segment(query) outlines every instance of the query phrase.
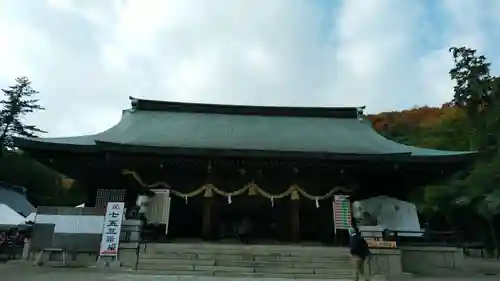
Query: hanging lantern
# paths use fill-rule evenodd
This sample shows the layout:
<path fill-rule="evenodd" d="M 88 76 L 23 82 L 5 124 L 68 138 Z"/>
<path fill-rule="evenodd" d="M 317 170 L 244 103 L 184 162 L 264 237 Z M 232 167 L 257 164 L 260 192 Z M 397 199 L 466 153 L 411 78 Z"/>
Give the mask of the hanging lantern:
<path fill-rule="evenodd" d="M 316 208 L 319 208 L 319 201 L 317 197 L 315 200 Z"/>
<path fill-rule="evenodd" d="M 227 198 L 228 198 L 228 204 L 231 204 L 232 202 L 231 194 L 229 194 Z"/>
<path fill-rule="evenodd" d="M 188 204 L 188 196 L 184 196 L 185 202 L 185 204 Z"/>
<path fill-rule="evenodd" d="M 271 196 L 270 201 L 271 199 L 271 205 L 274 209 L 274 196 Z"/>

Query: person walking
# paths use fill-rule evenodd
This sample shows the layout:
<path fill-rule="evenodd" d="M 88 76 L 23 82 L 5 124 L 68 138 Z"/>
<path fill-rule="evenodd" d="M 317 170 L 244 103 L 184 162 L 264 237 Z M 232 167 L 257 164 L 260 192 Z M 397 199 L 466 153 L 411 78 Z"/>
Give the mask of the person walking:
<path fill-rule="evenodd" d="M 350 234 L 350 253 L 353 260 L 354 268 L 354 281 L 359 281 L 360 275 L 364 276 L 366 281 L 370 281 L 371 277 L 371 273 L 370 262 L 371 254 L 367 243 L 357 228 L 352 228 L 349 230 Z M 367 270 L 365 270 L 365 263 L 367 263 Z"/>

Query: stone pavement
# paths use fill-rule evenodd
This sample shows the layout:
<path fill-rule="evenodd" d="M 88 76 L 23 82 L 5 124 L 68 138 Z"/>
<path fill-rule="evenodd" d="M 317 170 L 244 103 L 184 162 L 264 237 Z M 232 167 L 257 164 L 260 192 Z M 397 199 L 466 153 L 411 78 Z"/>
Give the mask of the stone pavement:
<path fill-rule="evenodd" d="M 0 280 L 4 281 L 218 281 L 289 281 L 289 279 L 275 278 L 246 278 L 224 277 L 181 276 L 175 276 L 157 275 L 120 272 L 105 272 L 94 269 L 76 268 L 65 268 L 41 267 L 0 264 Z M 410 278 L 405 280 L 426 281 L 439 281 L 443 280 L 456 281 L 481 281 L 498 280 L 498 276 L 479 276 L 481 277 L 445 278 Z M 304 281 L 313 281 L 306 279 L 296 279 Z M 317 281 L 321 279 L 314 279 Z M 336 279 L 340 281 L 344 280 Z"/>

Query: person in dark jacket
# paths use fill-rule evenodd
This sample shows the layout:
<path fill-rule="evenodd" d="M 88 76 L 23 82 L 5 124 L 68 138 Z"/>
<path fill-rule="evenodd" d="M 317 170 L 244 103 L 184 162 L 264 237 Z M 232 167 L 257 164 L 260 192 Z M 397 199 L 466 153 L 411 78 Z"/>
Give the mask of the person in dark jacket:
<path fill-rule="evenodd" d="M 350 228 L 350 253 L 354 262 L 354 281 L 358 281 L 360 275 L 363 275 L 367 281 L 369 281 L 371 277 L 371 273 L 370 262 L 371 254 L 367 243 L 357 228 Z M 367 270 L 365 273 L 365 261 L 367 264 Z"/>

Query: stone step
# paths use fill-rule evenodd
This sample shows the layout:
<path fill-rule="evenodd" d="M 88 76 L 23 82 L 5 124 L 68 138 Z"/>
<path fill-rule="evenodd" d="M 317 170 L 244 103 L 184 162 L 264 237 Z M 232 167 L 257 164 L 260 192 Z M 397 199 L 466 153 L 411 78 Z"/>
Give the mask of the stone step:
<path fill-rule="evenodd" d="M 274 260 L 291 261 L 297 261 L 310 262 L 323 261 L 350 260 L 350 254 L 340 254 L 332 255 L 327 257 L 309 256 L 301 255 L 303 256 L 291 256 L 284 254 L 277 253 L 271 254 L 249 253 L 244 252 L 238 253 L 222 253 L 218 252 L 208 253 L 197 253 L 175 252 L 166 253 L 151 252 L 141 253 L 141 257 L 148 258 L 166 258 L 189 259 L 205 259 L 238 260 L 255 260 L 270 261 Z"/>
<path fill-rule="evenodd" d="M 161 248 L 152 248 L 148 247 L 146 251 L 150 251 L 160 253 L 170 253 L 174 252 L 185 253 L 208 254 L 216 253 L 229 254 L 240 254 L 247 253 L 261 255 L 273 255 L 277 254 L 289 256 L 306 256 L 323 257 L 334 256 L 340 254 L 349 254 L 349 251 L 344 249 L 340 250 L 335 249 L 319 251 L 316 252 L 312 251 L 307 251 L 284 249 L 269 250 L 261 249 L 251 249 L 240 248 L 230 250 L 226 249 L 193 249 L 189 248 L 185 249 L 179 248 L 167 248 L 169 247 Z"/>
<path fill-rule="evenodd" d="M 140 256 L 140 261 L 148 261 L 155 262 L 158 260 L 162 260 L 168 263 L 168 262 L 173 263 L 172 259 L 184 264 L 193 263 L 193 261 L 201 261 L 198 263 L 211 263 L 211 261 L 215 261 L 219 263 L 224 262 L 233 262 L 246 263 L 251 262 L 258 263 L 260 262 L 265 263 L 269 263 L 273 262 L 277 264 L 283 263 L 298 264 L 335 264 L 350 263 L 350 258 L 346 257 L 346 258 L 318 259 L 291 259 L 287 257 L 266 257 L 266 258 L 246 256 L 215 256 L 195 258 L 161 257 L 163 256 Z"/>
<path fill-rule="evenodd" d="M 203 265 L 232 266 L 255 267 L 270 267 L 274 268 L 278 267 L 293 268 L 319 268 L 326 269 L 330 268 L 349 267 L 351 262 L 342 260 L 330 261 L 326 261 L 322 260 L 317 262 L 299 262 L 277 261 L 250 261 L 228 260 L 200 259 L 187 259 L 165 258 L 146 258 L 140 257 L 140 264 L 149 264 L 153 266 L 172 265 Z"/>
<path fill-rule="evenodd" d="M 330 279 L 328 280 L 335 279 L 348 279 L 352 278 L 352 271 L 346 274 L 332 275 L 309 274 L 295 273 L 254 273 L 240 274 L 236 274 L 233 272 L 229 272 L 217 271 L 213 272 L 213 276 L 228 277 L 233 277 L 238 278 L 236 277 L 255 278 L 272 278 L 295 279 Z"/>
<path fill-rule="evenodd" d="M 215 252 L 220 253 L 232 253 L 275 254 L 275 253 L 283 255 L 302 255 L 321 257 L 342 254 L 349 254 L 349 248 L 335 247 L 303 246 L 289 245 L 238 245 L 202 244 L 185 244 L 167 243 L 165 244 L 148 244 L 147 248 L 155 252 L 161 252 L 168 253 L 172 252 L 193 253 L 211 253 Z"/>
<path fill-rule="evenodd" d="M 240 277 L 269 278 L 283 278 L 294 279 L 298 278 L 317 279 L 350 279 L 352 275 L 352 266 L 350 262 L 349 250 L 344 248 L 322 247 L 309 247 L 274 245 L 233 245 L 199 244 L 183 245 L 175 244 L 149 245 L 147 251 L 140 254 L 139 271 L 144 271 L 150 273 L 174 275 L 190 275 Z"/>
<path fill-rule="evenodd" d="M 316 274 L 333 276 L 337 276 L 351 274 L 352 270 L 349 266 L 325 268 L 282 267 L 262 266 L 234 266 L 212 265 L 203 265 L 159 264 L 155 264 L 147 263 L 149 264 L 139 263 L 139 270 L 163 270 L 168 272 L 173 271 L 191 271 L 214 272 L 224 272 L 247 273 L 260 273 L 264 274 L 268 273 L 273 274 L 273 273 L 288 274 Z"/>
<path fill-rule="evenodd" d="M 341 256 L 348 256 L 351 254 L 348 252 L 336 252 L 324 253 L 320 255 L 300 253 L 286 252 L 285 251 L 279 252 L 272 252 L 250 251 L 201 251 L 195 252 L 197 251 L 170 250 L 152 250 L 148 249 L 148 251 L 142 253 L 145 254 L 174 255 L 183 255 L 187 256 L 192 255 L 227 255 L 231 256 L 242 255 L 265 256 L 284 256 L 294 258 L 327 258 Z"/>
<path fill-rule="evenodd" d="M 163 270 L 142 270 L 140 269 L 136 272 L 140 274 L 155 275 L 166 275 L 173 276 L 177 275 L 196 276 L 215 276 L 219 277 L 250 278 L 273 278 L 296 279 L 330 279 L 328 280 L 337 279 L 348 279 L 352 278 L 352 272 L 341 273 L 331 274 L 316 274 L 294 273 L 268 273 L 246 272 L 222 271 L 207 271 Z M 381 280 L 383 279 L 377 278 L 372 278 L 372 280 Z"/>
<path fill-rule="evenodd" d="M 297 262 L 270 261 L 255 261 L 251 262 L 237 261 L 216 261 L 216 265 L 233 266 L 246 266 L 259 267 L 282 268 L 330 268 L 349 267 L 351 263 L 342 261 L 328 262 L 307 263 Z"/>
<path fill-rule="evenodd" d="M 142 264 L 163 265 L 214 265 L 216 264 L 216 260 L 206 259 L 187 259 L 171 258 L 173 257 L 167 258 L 147 258 L 140 256 L 139 263 Z"/>

